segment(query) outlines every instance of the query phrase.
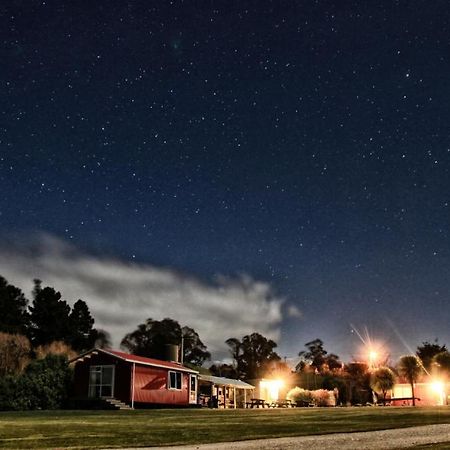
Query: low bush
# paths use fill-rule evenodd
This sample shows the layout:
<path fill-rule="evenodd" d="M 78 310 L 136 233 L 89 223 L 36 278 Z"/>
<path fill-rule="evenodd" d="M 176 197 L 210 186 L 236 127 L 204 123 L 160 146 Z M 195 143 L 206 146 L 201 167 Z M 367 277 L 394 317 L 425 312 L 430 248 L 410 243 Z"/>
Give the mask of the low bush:
<path fill-rule="evenodd" d="M 299 387 L 295 387 L 289 391 L 286 396 L 287 399 L 292 401 L 293 402 L 303 403 L 308 404 L 313 401 L 313 396 L 312 391 L 308 390 Z"/>
<path fill-rule="evenodd" d="M 48 409 L 57 409 L 62 407 L 67 399 L 72 377 L 72 372 L 68 365 L 67 359 L 63 356 L 57 355 L 48 355 L 43 359 L 34 361 L 29 364 L 22 375 L 16 376 L 7 376 L 0 378 L 0 410 L 25 410 Z"/>
<path fill-rule="evenodd" d="M 316 406 L 324 407 L 325 406 L 336 406 L 336 400 L 334 391 L 329 391 L 324 389 L 312 390 L 307 390 L 299 387 L 295 387 L 287 393 L 286 398 L 296 403 L 301 406 L 307 406 L 312 403 Z"/>
<path fill-rule="evenodd" d="M 316 406 L 324 407 L 327 406 L 335 406 L 335 401 L 334 392 L 323 389 L 319 389 L 319 390 L 312 391 L 313 399 L 314 402 Z"/>

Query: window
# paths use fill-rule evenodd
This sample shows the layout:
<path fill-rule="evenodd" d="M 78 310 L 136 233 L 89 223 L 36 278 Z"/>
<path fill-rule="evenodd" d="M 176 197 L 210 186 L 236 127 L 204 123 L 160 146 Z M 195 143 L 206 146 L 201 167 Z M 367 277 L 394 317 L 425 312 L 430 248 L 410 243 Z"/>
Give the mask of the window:
<path fill-rule="evenodd" d="M 88 397 L 113 397 L 114 366 L 90 366 L 89 390 Z"/>
<path fill-rule="evenodd" d="M 170 371 L 169 372 L 168 389 L 172 389 L 181 390 L 182 388 L 182 375 L 180 372 Z"/>

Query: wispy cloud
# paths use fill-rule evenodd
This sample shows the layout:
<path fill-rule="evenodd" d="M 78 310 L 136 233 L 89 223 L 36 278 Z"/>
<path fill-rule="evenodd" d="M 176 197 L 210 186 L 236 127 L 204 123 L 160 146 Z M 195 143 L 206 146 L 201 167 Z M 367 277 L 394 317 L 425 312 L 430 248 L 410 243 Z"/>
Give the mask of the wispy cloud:
<path fill-rule="evenodd" d="M 135 264 L 108 257 L 101 257 L 82 251 L 53 236 L 41 235 L 38 239 L 26 243 L 0 246 L 0 274 L 21 288 L 28 294 L 32 288 L 32 278 L 40 278 L 44 285 L 52 286 L 59 290 L 67 301 L 72 304 L 80 297 L 87 302 L 96 321 L 96 326 L 110 332 L 115 346 L 119 344 L 122 337 L 148 318 L 160 319 L 170 317 L 195 329 L 213 354 L 213 359 L 229 356 L 224 341 L 230 337 L 238 337 L 256 331 L 275 340 L 279 338 L 283 299 L 276 295 L 268 283 L 255 280 L 249 276 L 233 277 L 218 276 L 208 282 L 177 271 L 145 264 Z"/>
<path fill-rule="evenodd" d="M 295 305 L 291 305 L 293 304 L 287 306 L 287 313 L 288 317 L 295 318 L 303 318 L 303 314 L 301 310 Z"/>

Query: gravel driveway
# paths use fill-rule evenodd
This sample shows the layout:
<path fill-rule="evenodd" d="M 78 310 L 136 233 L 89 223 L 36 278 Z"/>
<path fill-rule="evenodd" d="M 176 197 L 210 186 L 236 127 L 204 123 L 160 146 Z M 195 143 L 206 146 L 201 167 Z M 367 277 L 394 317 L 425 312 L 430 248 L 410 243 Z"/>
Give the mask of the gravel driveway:
<path fill-rule="evenodd" d="M 409 448 L 422 444 L 429 444 L 443 442 L 450 442 L 450 424 L 433 425 L 367 432 L 347 433 L 270 439 L 197 445 L 162 447 L 160 448 L 175 450 L 272 450 L 280 449 L 289 450 L 312 450 L 320 448 L 320 450 L 383 450 Z"/>

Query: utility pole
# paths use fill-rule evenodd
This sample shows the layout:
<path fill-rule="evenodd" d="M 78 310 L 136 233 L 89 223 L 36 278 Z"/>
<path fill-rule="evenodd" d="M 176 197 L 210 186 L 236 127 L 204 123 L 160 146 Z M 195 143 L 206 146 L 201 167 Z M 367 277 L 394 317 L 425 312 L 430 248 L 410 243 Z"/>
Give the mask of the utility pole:
<path fill-rule="evenodd" d="M 181 342 L 180 357 L 180 361 L 182 365 L 184 362 L 184 337 L 182 334 L 181 338 Z"/>

